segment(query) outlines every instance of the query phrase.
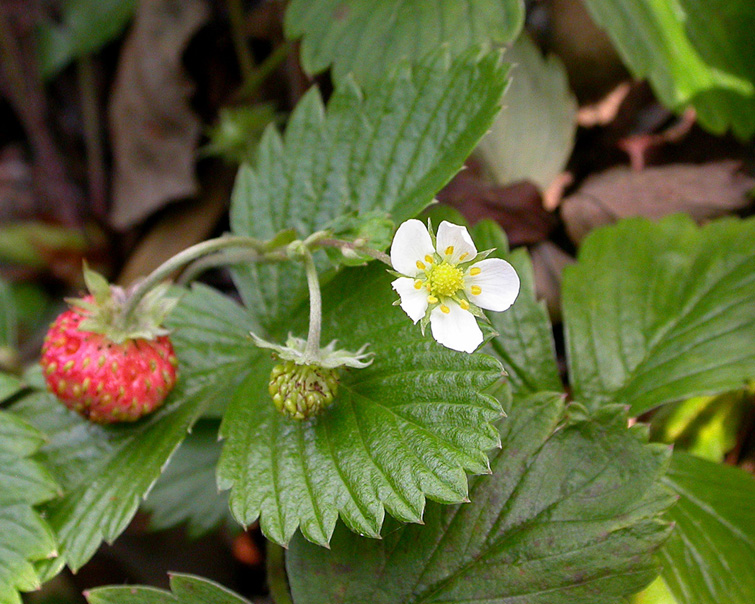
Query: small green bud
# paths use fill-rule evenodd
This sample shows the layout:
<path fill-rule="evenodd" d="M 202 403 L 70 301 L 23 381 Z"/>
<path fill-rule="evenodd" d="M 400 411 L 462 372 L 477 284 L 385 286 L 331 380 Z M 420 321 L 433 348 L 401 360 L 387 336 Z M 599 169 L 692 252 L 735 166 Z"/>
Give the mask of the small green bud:
<path fill-rule="evenodd" d="M 271 372 L 269 384 L 269 392 L 276 407 L 281 413 L 293 419 L 302 420 L 313 417 L 319 413 L 333 402 L 338 389 L 338 370 L 334 368 L 326 368 L 316 365 L 307 365 L 297 364 L 292 361 L 285 361 L 274 366 Z"/>

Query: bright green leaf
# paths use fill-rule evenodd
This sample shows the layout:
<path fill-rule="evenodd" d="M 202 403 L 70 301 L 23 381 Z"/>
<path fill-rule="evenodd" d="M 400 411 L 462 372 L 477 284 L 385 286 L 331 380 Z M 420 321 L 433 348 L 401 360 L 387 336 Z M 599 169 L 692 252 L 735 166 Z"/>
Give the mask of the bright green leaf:
<path fill-rule="evenodd" d="M 680 110 L 689 105 L 694 106 L 699 122 L 712 132 L 721 134 L 730 127 L 742 138 L 750 138 L 755 132 L 755 55 L 750 51 L 752 34 L 755 29 L 755 3 L 749 0 L 586 0 L 586 4 L 597 23 L 607 31 L 625 61 L 636 77 L 647 77 L 662 102 L 674 110 Z"/>
<path fill-rule="evenodd" d="M 755 532 L 755 479 L 740 469 L 713 463 L 676 450 L 664 482 L 680 496 L 679 501 L 667 515 L 676 525 L 671 537 L 661 551 L 664 579 L 680 604 L 751 604 L 755 599 Z"/>
<path fill-rule="evenodd" d="M 519 34 L 524 22 L 524 3 L 520 0 L 437 0 L 430 2 L 411 0 L 384 0 L 377 3 L 371 0 L 293 0 L 287 9 L 285 23 L 286 36 L 291 39 L 302 37 L 301 52 L 302 65 L 309 74 L 319 73 L 332 65 L 334 81 L 341 82 L 350 71 L 361 82 L 376 81 L 404 58 L 415 62 L 444 45 L 454 57 L 479 44 L 503 44 L 511 41 Z"/>
<path fill-rule="evenodd" d="M 283 138 L 272 127 L 266 133 L 257 152 L 256 168 L 241 167 L 234 191 L 231 212 L 232 230 L 237 234 L 267 239 L 286 228 L 295 228 L 301 238 L 327 226 L 341 215 L 357 212 L 362 214 L 377 210 L 388 212 L 397 224 L 415 215 L 432 201 L 434 195 L 457 172 L 491 122 L 500 105 L 507 72 L 496 52 L 479 57 L 467 55 L 450 64 L 446 53 L 436 53 L 429 62 L 411 69 L 405 63 L 389 78 L 363 92 L 349 80 L 336 89 L 325 110 L 318 90 L 312 90 L 301 100 L 292 115 Z M 285 335 L 287 316 L 306 296 L 306 280 L 300 266 L 258 265 L 235 269 L 236 282 L 247 306 L 268 329 L 277 324 L 280 335 Z M 323 253 L 320 266 L 327 266 Z"/>
<path fill-rule="evenodd" d="M 22 604 L 17 590 L 30 591 L 38 588 L 41 582 L 34 568 L 34 562 L 55 556 L 56 550 L 55 539 L 49 527 L 32 507 L 59 495 L 57 486 L 47 471 L 37 462 L 29 459 L 45 441 L 44 436 L 31 426 L 5 411 L 0 411 L 0 508 L 0 603 L 5 604 Z"/>
<path fill-rule="evenodd" d="M 24 398 L 12 407 L 13 411 L 46 433 L 51 441 L 41 449 L 41 456 L 65 490 L 65 495 L 48 506 L 46 517 L 58 536 L 61 559 L 47 571 L 51 575 L 65 563 L 75 570 L 82 566 L 95 552 L 103 540 L 111 542 L 124 530 L 136 511 L 140 501 L 160 474 L 167 461 L 199 414 L 216 399 L 225 399 L 244 376 L 244 372 L 257 352 L 247 337 L 249 317 L 231 301 L 207 288 L 198 288 L 186 295 L 171 316 L 170 325 L 174 332 L 172 338 L 180 364 L 178 384 L 162 408 L 152 415 L 132 425 L 101 426 L 90 423 L 69 411 L 50 394 L 37 393 Z"/>
<path fill-rule="evenodd" d="M 555 348 L 551 325 L 544 302 L 536 300 L 532 264 L 527 252 L 523 248 L 508 253 L 508 244 L 504 233 L 498 225 L 491 221 L 482 221 L 476 225 L 472 233 L 478 249 L 498 248 L 491 256 L 505 259 L 512 264 L 520 277 L 521 285 L 519 296 L 513 306 L 503 313 L 489 312 L 488 316 L 498 335 L 491 340 L 492 349 L 502 361 L 514 394 L 532 394 L 542 391 L 560 391 L 562 386 L 555 358 Z"/>
<path fill-rule="evenodd" d="M 232 488 L 230 504 L 236 518 L 247 526 L 258 519 L 267 538 L 286 544 L 298 527 L 311 542 L 327 544 L 339 515 L 354 531 L 377 537 L 386 511 L 403 521 L 418 522 L 422 517 L 426 497 L 446 503 L 459 502 L 468 496 L 465 469 L 478 474 L 489 470 L 485 451 L 497 445 L 497 434 L 490 422 L 502 416 L 498 402 L 480 392 L 501 377 L 501 364 L 486 355 L 458 353 L 443 348 L 421 332 L 392 301 L 397 298 L 390 286 L 390 279 L 382 266 L 347 270 L 324 291 L 323 344 L 337 337 L 340 346 L 354 351 L 367 342 L 376 359 L 368 368 L 342 371 L 339 393 L 334 404 L 314 419 L 298 422 L 278 414 L 266 390 L 271 362 L 261 362 L 237 391 L 224 418 L 221 433 L 226 440 L 218 471 L 221 488 Z M 295 335 L 306 332 L 305 311 L 288 325 Z"/>
<path fill-rule="evenodd" d="M 217 421 L 200 421 L 193 428 L 171 459 L 168 466 L 150 492 L 143 506 L 151 513 L 150 526 L 154 529 L 165 529 L 187 523 L 187 532 L 190 537 L 199 537 L 231 519 L 228 507 L 228 498 L 226 493 L 219 493 L 216 483 L 215 471 L 220 455 L 221 445 L 217 438 L 218 426 Z"/>
<path fill-rule="evenodd" d="M 52 77 L 74 59 L 95 51 L 118 36 L 129 22 L 136 8 L 137 0 L 64 0 L 62 15 L 62 24 L 57 24 L 48 20 L 41 23 L 38 32 L 38 51 L 41 71 L 44 77 Z"/>
<path fill-rule="evenodd" d="M 203 578 L 180 574 L 170 574 L 170 584 L 172 593 L 151 587 L 130 586 L 102 587 L 90 590 L 85 593 L 89 604 L 163 604 L 167 603 L 186 604 L 249 604 L 248 601 L 235 594 L 221 585 Z"/>
<path fill-rule="evenodd" d="M 387 525 L 381 541 L 366 541 L 346 531 L 337 529 L 329 551 L 296 538 L 287 554 L 287 571 L 296 604 L 333 604 L 359 602 L 375 604 L 493 602 L 540 604 L 604 604 L 640 590 L 658 574 L 652 554 L 668 535 L 670 528 L 659 516 L 674 501 L 659 482 L 669 456 L 667 447 L 645 444 L 644 431 L 626 428 L 626 418 L 615 409 L 604 409 L 591 418 L 564 416 L 562 396 L 544 393 L 517 401 L 501 425 L 502 448 L 492 461 L 493 475 L 476 478 L 470 491 L 471 503 L 459 506 L 428 506 L 424 527 Z"/>
<path fill-rule="evenodd" d="M 569 87 L 565 68 L 555 54 L 545 58 L 527 34 L 522 34 L 511 48 L 505 52 L 505 60 L 512 63 L 511 82 L 505 96 L 505 106 L 494 122 L 490 132 L 482 140 L 478 148 L 479 156 L 498 184 L 508 185 L 518 181 L 529 180 L 545 191 L 564 168 L 573 148 L 577 125 L 577 102 Z"/>
<path fill-rule="evenodd" d="M 568 344 L 570 372 L 575 397 L 596 404 L 614 402 L 629 404 L 634 415 L 662 404 L 699 395 L 713 394 L 741 388 L 755 373 L 755 220 L 723 219 L 698 228 L 688 216 L 675 215 L 654 223 L 644 219 L 627 219 L 618 224 L 596 230 L 584 241 L 577 264 L 566 269 L 563 282 L 563 311 Z"/>
<path fill-rule="evenodd" d="M 0 402 L 4 402 L 19 393 L 24 387 L 23 382 L 13 375 L 1 372 L 0 373 Z"/>

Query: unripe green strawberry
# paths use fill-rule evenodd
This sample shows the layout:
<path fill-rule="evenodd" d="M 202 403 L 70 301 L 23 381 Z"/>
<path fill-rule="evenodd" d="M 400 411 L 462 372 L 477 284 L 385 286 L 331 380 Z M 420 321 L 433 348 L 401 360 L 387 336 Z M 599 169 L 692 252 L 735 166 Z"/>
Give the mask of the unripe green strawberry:
<path fill-rule="evenodd" d="M 177 361 L 168 335 L 159 335 L 152 339 L 129 338 L 117 343 L 103 334 L 80 329 L 80 325 L 87 317 L 87 310 L 75 306 L 60 315 L 51 326 L 43 344 L 41 361 L 48 387 L 69 408 L 96 423 L 108 423 L 134 421 L 158 408 L 175 384 Z M 86 305 L 93 303 L 93 295 L 80 300 Z"/>
<path fill-rule="evenodd" d="M 301 365 L 289 360 L 274 366 L 270 377 L 269 392 L 277 409 L 285 415 L 294 419 L 302 420 L 315 416 L 333 402 L 338 388 L 338 378 L 337 369 L 331 368 L 325 368 L 315 365 Z"/>

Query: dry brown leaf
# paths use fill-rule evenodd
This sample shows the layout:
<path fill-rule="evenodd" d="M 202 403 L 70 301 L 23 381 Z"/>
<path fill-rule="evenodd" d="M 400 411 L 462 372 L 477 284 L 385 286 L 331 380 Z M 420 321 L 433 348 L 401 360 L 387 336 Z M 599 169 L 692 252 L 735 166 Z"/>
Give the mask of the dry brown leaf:
<path fill-rule="evenodd" d="M 194 86 L 184 72 L 181 59 L 188 42 L 209 16 L 208 4 L 203 0 L 142 0 L 137 11 L 135 22 L 122 52 L 109 117 L 114 149 L 115 176 L 110 221 L 116 229 L 128 229 L 171 201 L 196 195 L 197 190 L 195 171 L 195 153 L 202 125 L 188 103 Z"/>
<path fill-rule="evenodd" d="M 438 194 L 438 200 L 458 209 L 471 224 L 487 217 L 499 223 L 506 232 L 512 246 L 535 243 L 547 239 L 556 222 L 554 216 L 544 209 L 539 191 L 535 185 L 527 181 L 518 182 L 504 187 L 486 181 L 475 174 L 474 169 L 461 172 Z"/>
<path fill-rule="evenodd" d="M 747 194 L 755 185 L 755 179 L 740 171 L 741 162 L 734 160 L 699 165 L 681 164 L 647 168 L 640 171 L 633 171 L 626 167 L 614 168 L 588 178 L 576 193 L 566 198 L 562 203 L 562 215 L 569 236 L 576 243 L 580 242 L 594 228 L 615 222 L 622 218 L 633 216 L 656 218 L 679 212 L 687 213 L 699 222 L 741 210 L 752 203 Z"/>

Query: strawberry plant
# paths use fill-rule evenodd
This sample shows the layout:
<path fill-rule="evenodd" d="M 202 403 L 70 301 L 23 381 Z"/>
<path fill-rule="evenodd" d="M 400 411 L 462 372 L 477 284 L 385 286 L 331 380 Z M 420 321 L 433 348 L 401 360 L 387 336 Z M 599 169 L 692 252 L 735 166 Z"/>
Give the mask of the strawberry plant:
<path fill-rule="evenodd" d="M 299 97 L 282 128 L 271 122 L 254 143 L 230 123 L 214 128 L 208 150 L 246 160 L 236 171 L 224 233 L 184 247 L 123 288 L 83 265 L 83 291 L 54 317 L 31 362 L 23 363 L 19 293 L 0 280 L 0 604 L 18 604 L 58 576 L 76 573 L 147 516 L 155 530 L 184 526 L 192 538 L 223 529 L 236 544 L 263 542 L 269 595 L 276 604 L 519 602 L 529 604 L 649 602 L 748 604 L 755 596 L 754 480 L 743 470 L 702 459 L 666 442 L 675 422 L 697 437 L 705 418 L 686 419 L 688 401 L 704 408 L 721 395 L 749 402 L 755 369 L 755 218 L 729 216 L 700 225 L 681 213 L 660 219 L 630 218 L 590 232 L 562 277 L 559 309 L 550 312 L 536 294 L 533 258 L 523 246 L 511 250 L 505 231 L 493 220 L 470 221 L 435 200 L 478 148 L 472 167 L 527 140 L 477 147 L 489 130 L 499 137 L 505 126 L 493 127 L 514 72 L 500 46 L 513 43 L 523 28 L 526 3 L 511 0 L 416 3 L 397 0 L 290 0 L 282 23 L 306 74 L 322 78 Z M 703 68 L 688 47 L 702 34 L 696 15 L 681 58 L 727 89 L 700 95 L 685 89 L 686 75 L 647 65 L 649 49 L 637 47 L 617 16 L 620 2 L 587 2 L 635 71 L 648 72 L 661 100 L 676 109 L 694 104 L 704 127 L 750 137 L 751 62 Z M 145 585 L 86 588 L 90 604 L 248 602 L 216 580 L 175 572 L 167 590 Z M 87 2 L 73 2 L 59 23 L 41 27 L 42 66 L 48 77 L 105 43 L 106 30 L 75 44 Z M 563 106 L 551 120 L 572 146 L 574 103 L 558 65 L 541 60 L 532 41 L 522 36 L 516 47 L 535 75 Z M 669 35 L 649 47 L 682 39 L 669 1 L 634 9 Z M 136 9 L 133 2 L 107 2 L 89 17 L 97 24 L 109 13 L 114 37 Z M 264 63 L 241 84 L 241 93 L 274 68 Z M 234 42 L 242 71 L 249 66 L 235 20 Z M 268 105 L 249 114 L 274 123 L 277 115 Z M 238 19 L 242 4 L 228 2 L 229 20 Z M 531 90 L 520 88 L 515 99 L 524 108 Z M 559 149 L 547 173 L 570 152 Z M 718 94 L 738 101 L 727 108 Z"/>

